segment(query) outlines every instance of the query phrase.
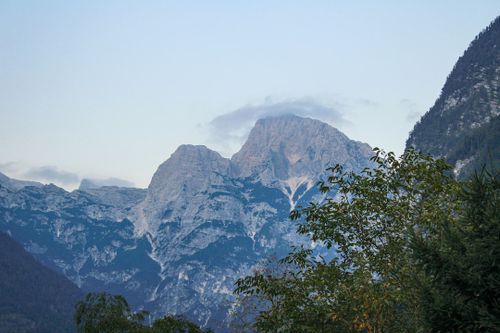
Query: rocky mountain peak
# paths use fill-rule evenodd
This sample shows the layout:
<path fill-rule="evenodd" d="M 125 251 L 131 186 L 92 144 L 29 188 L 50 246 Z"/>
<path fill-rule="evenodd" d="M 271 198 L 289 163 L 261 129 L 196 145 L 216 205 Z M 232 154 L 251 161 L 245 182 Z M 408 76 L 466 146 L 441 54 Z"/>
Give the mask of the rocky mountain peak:
<path fill-rule="evenodd" d="M 230 160 L 223 157 L 218 153 L 202 145 L 181 145 L 177 149 L 167 160 L 160 165 L 152 178 L 147 190 L 147 195 L 145 199 L 137 208 L 138 215 L 136 224 L 140 232 L 147 230 L 153 232 L 161 223 L 161 216 L 164 212 L 166 207 L 170 205 L 181 204 L 180 197 L 193 196 L 205 190 L 209 187 L 223 182 L 223 177 L 228 174 L 230 166 Z"/>
<path fill-rule="evenodd" d="M 201 185 L 198 181 L 205 183 L 215 174 L 227 174 L 230 161 L 222 156 L 218 153 L 202 145 L 180 145 L 177 149 L 170 157 L 170 158 L 160 165 L 158 169 L 153 176 L 148 188 L 149 192 L 165 191 L 165 189 L 178 190 L 178 187 L 182 185 L 189 186 L 190 191 Z M 196 181 L 192 184 L 190 180 Z"/>
<path fill-rule="evenodd" d="M 234 176 L 242 178 L 252 178 L 267 186 L 279 189 L 288 197 L 291 209 L 295 208 L 295 203 L 301 198 L 300 193 L 306 193 L 318 181 L 320 176 L 325 173 L 326 168 L 339 164 L 343 165 L 348 169 L 358 170 L 365 166 L 371 154 L 371 148 L 366 144 L 350 140 L 347 136 L 332 126 L 318 120 L 291 115 L 283 115 L 258 120 L 241 150 L 232 157 L 232 172 Z"/>
<path fill-rule="evenodd" d="M 234 167 L 233 172 L 240 177 L 254 177 L 267 185 L 283 186 L 292 188 L 304 183 L 314 184 L 327 167 L 337 164 L 343 164 L 350 168 L 357 168 L 357 161 L 363 161 L 364 166 L 372 151 L 367 144 L 353 141 L 337 129 L 321 121 L 292 115 L 285 115 L 258 120 L 250 133 L 248 139 L 239 152 L 232 157 Z"/>
<path fill-rule="evenodd" d="M 249 179 L 253 182 L 258 182 L 267 187 L 278 189 L 289 198 L 291 209 L 300 198 L 296 193 L 306 193 L 316 183 L 327 168 L 336 164 L 343 164 L 347 169 L 358 170 L 365 167 L 371 154 L 371 148 L 366 144 L 353 141 L 337 129 L 321 121 L 292 115 L 283 115 L 258 120 L 240 151 L 229 160 L 204 146 L 181 145 L 156 171 L 147 190 L 147 196 L 137 209 L 138 215 L 135 219 L 139 230 L 147 230 L 153 233 L 163 223 L 167 222 L 171 215 L 166 213 L 186 206 L 186 202 L 200 199 L 204 195 L 208 195 L 216 188 L 226 186 L 230 179 Z"/>
<path fill-rule="evenodd" d="M 267 155 L 271 151 L 277 151 L 283 149 L 290 164 L 295 164 L 310 146 L 321 141 L 327 137 L 336 138 L 341 141 L 348 141 L 347 137 L 339 131 L 329 125 L 318 120 L 308 118 L 304 118 L 293 115 L 285 115 L 281 116 L 266 118 L 258 120 L 249 135 L 248 139 L 239 152 L 234 155 L 232 159 L 236 164 L 241 164 L 243 175 L 247 176 L 249 171 L 255 162 L 260 163 Z M 311 156 L 312 159 L 319 156 Z M 250 165 L 246 164 L 250 161 Z"/>

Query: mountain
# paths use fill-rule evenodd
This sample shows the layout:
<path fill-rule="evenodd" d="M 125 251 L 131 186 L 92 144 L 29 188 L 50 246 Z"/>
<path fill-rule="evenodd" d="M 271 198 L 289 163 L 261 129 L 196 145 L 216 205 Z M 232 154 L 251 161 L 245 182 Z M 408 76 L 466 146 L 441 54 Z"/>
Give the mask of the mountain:
<path fill-rule="evenodd" d="M 287 218 L 292 208 L 322 199 L 314 184 L 324 175 L 327 167 L 340 163 L 348 169 L 360 170 L 368 164 L 372 152 L 367 144 L 350 140 L 338 130 L 320 121 L 288 115 L 259 120 L 240 151 L 228 159 L 204 146 L 182 145 L 158 168 L 146 190 L 105 187 L 67 192 L 52 185 L 39 188 L 26 187 L 16 191 L 0 186 L 0 229 L 6 230 L 39 260 L 57 269 L 87 291 L 101 289 L 124 294 L 136 308 L 146 308 L 158 316 L 166 313 L 183 314 L 205 326 L 224 327 L 228 324 L 235 280 L 239 277 L 251 273 L 261 260 L 274 256 L 280 257 L 288 253 L 293 245 L 304 244 L 305 240 L 296 234 L 294 224 Z"/>
<path fill-rule="evenodd" d="M 5 233 L 0 231 L 0 332 L 30 332 L 34 333 L 41 332 L 75 332 L 73 316 L 75 303 L 83 298 L 83 292 L 79 289 L 63 275 L 55 272 L 39 263 L 17 243 Z"/>
<path fill-rule="evenodd" d="M 289 197 L 291 208 L 294 208 L 295 195 L 302 185 L 308 190 L 318 181 L 318 176 L 324 173 L 326 168 L 341 163 L 346 169 L 357 169 L 361 165 L 365 165 L 367 156 L 371 155 L 371 149 L 368 145 L 351 140 L 341 132 L 325 123 L 309 118 L 303 118 L 292 115 L 287 115 L 274 118 L 269 118 L 258 120 L 241 150 L 232 157 L 234 175 L 239 178 L 252 177 L 267 186 L 278 188 Z"/>
<path fill-rule="evenodd" d="M 224 158 L 216 152 L 209 149 L 204 146 L 182 145 L 174 152 L 168 160 L 161 164 L 153 176 L 147 191 L 147 195 L 145 200 L 140 206 L 140 210 L 141 217 L 137 222 L 144 223 L 144 227 L 150 232 L 155 233 L 158 226 L 164 219 L 169 218 L 169 213 L 182 208 L 186 200 L 191 205 L 197 207 L 201 205 L 203 201 L 199 193 L 211 186 L 220 185 L 223 183 L 223 176 L 228 174 L 230 160 Z"/>
<path fill-rule="evenodd" d="M 455 173 L 459 176 L 463 176 L 485 164 L 500 167 L 500 20 L 498 16 L 486 29 L 479 34 L 464 53 L 458 60 L 447 79 L 439 97 L 430 109 L 415 126 L 406 143 L 406 147 L 412 147 L 437 157 L 445 157 L 455 168 Z"/>
<path fill-rule="evenodd" d="M 139 232 L 151 235 L 152 247 L 151 256 L 160 264 L 162 281 L 151 296 L 151 301 L 155 308 L 177 313 L 185 313 L 203 324 L 212 323 L 214 318 L 221 320 L 228 319 L 227 306 L 222 306 L 232 299 L 235 278 L 249 273 L 258 261 L 273 255 L 282 256 L 290 251 L 290 246 L 301 242 L 288 218 L 289 211 L 298 203 L 307 203 L 318 192 L 313 186 L 328 167 L 340 162 L 350 169 L 359 170 L 367 165 L 372 152 L 368 145 L 350 140 L 341 132 L 326 124 L 319 121 L 290 115 L 260 120 L 255 125 L 242 149 L 229 160 L 204 146 L 182 145 L 158 168 L 151 181 L 146 199 L 137 206 L 135 222 Z"/>
<path fill-rule="evenodd" d="M 40 187 L 44 185 L 38 182 L 32 181 L 30 181 L 18 180 L 7 177 L 6 175 L 0 172 L 0 185 L 1 185 L 11 190 L 18 190 L 24 187 L 29 186 L 30 186 Z"/>
<path fill-rule="evenodd" d="M 148 255 L 151 245 L 146 237 L 137 237 L 134 232 L 134 224 L 126 218 L 128 210 L 101 202 L 100 198 L 83 191 L 68 192 L 54 185 L 45 185 L 41 187 L 26 187 L 13 191 L 0 185 L 0 229 L 8 233 L 39 261 L 48 267 L 62 273 L 85 291 L 105 290 L 123 294 L 135 305 L 140 304 L 151 290 L 147 289 L 158 280 L 159 266 Z"/>

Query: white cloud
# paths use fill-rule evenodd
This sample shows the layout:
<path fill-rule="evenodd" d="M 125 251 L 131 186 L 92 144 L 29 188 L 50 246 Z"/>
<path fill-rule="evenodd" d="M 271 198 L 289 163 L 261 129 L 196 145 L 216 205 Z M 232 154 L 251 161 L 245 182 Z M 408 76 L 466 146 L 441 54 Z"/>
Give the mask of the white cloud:
<path fill-rule="evenodd" d="M 86 178 L 82 179 L 82 181 L 80 185 L 80 188 L 96 188 L 104 186 L 130 187 L 134 187 L 133 183 L 126 180 L 121 179 L 112 177 L 103 179 L 91 178 Z"/>
<path fill-rule="evenodd" d="M 58 169 L 56 166 L 52 166 L 45 166 L 35 167 L 30 169 L 23 174 L 24 178 L 46 182 L 51 182 L 59 184 L 68 185 L 73 185 L 79 183 L 79 176 L 75 173 L 70 172 Z"/>
<path fill-rule="evenodd" d="M 221 153 L 226 156 L 229 156 L 237 151 L 245 141 L 252 127 L 258 119 L 276 116 L 291 114 L 304 117 L 308 117 L 324 121 L 338 128 L 341 127 L 347 123 L 342 114 L 334 107 L 321 104 L 311 99 L 301 99 L 276 103 L 267 98 L 265 103 L 258 105 L 249 105 L 219 116 L 213 119 L 208 125 L 209 142 Z"/>

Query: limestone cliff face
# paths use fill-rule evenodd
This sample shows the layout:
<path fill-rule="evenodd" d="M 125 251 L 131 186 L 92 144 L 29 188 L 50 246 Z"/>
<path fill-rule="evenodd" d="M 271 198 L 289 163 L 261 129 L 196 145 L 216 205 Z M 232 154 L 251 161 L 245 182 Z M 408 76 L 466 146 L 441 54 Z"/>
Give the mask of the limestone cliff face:
<path fill-rule="evenodd" d="M 211 150 L 204 146 L 182 145 L 163 163 L 159 167 L 153 176 L 147 190 L 147 195 L 145 199 L 138 207 L 137 221 L 140 230 L 155 233 L 159 225 L 164 221 L 169 221 L 171 217 L 169 212 L 182 210 L 186 211 L 186 205 L 198 207 L 206 198 L 203 193 L 211 186 L 219 185 L 224 183 L 224 176 L 228 174 L 230 161 L 216 152 Z M 188 212 L 196 213 L 196 210 L 188 209 Z"/>
<path fill-rule="evenodd" d="M 211 150 L 204 146 L 182 145 L 172 154 L 170 158 L 160 165 L 153 177 L 148 188 L 148 199 L 154 199 L 163 202 L 167 201 L 178 196 L 182 193 L 195 193 L 207 188 L 211 184 L 217 184 L 221 182 L 221 175 L 227 174 L 229 166 L 229 160 L 224 158 L 216 152 Z"/>
<path fill-rule="evenodd" d="M 309 176 L 314 177 L 324 172 L 326 167 L 339 163 L 344 165 L 348 168 L 360 166 L 358 162 L 371 155 L 371 148 L 366 144 L 350 140 L 347 136 L 335 128 L 327 124 L 317 120 L 290 115 L 258 120 L 250 134 L 248 139 L 239 152 L 232 157 L 232 161 L 236 167 L 235 174 L 239 177 L 255 176 L 266 182 L 273 180 L 286 180 L 293 177 Z"/>
<path fill-rule="evenodd" d="M 319 176 L 324 173 L 326 168 L 338 164 L 344 165 L 348 169 L 356 170 L 365 165 L 366 161 L 372 154 L 371 148 L 366 144 L 351 140 L 341 132 L 327 124 L 317 120 L 290 115 L 258 120 L 242 149 L 232 157 L 233 169 L 233 175 L 241 178 L 252 177 L 266 185 L 282 188 L 285 193 L 291 194 L 302 184 L 306 184 L 309 188 L 318 181 Z"/>
<path fill-rule="evenodd" d="M 226 219 L 236 219 L 241 217 L 231 209 L 235 203 L 225 203 L 225 208 L 204 213 L 200 210 L 213 196 L 214 189 L 229 188 L 237 192 L 243 180 L 280 190 L 287 198 L 292 209 L 298 199 L 295 195 L 300 188 L 302 194 L 311 189 L 328 167 L 341 163 L 346 169 L 359 170 L 365 166 L 372 153 L 371 148 L 366 144 L 351 140 L 340 131 L 321 121 L 289 115 L 258 120 L 246 142 L 238 153 L 229 160 L 204 146 L 182 145 L 156 171 L 147 190 L 147 197 L 138 207 L 137 225 L 141 232 L 147 231 L 154 234 L 162 223 L 178 218 L 185 222 L 202 215 Z"/>

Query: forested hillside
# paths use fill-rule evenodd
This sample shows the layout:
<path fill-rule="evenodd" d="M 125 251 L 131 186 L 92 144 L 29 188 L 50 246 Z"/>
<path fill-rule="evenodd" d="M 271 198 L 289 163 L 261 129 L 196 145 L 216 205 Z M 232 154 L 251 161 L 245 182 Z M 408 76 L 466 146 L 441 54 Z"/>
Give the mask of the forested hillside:
<path fill-rule="evenodd" d="M 75 327 L 73 321 L 75 303 L 83 297 L 83 292 L 65 277 L 40 264 L 16 242 L 4 233 L 0 231 L 0 332 L 31 332 L 35 333 L 50 332 L 75 332 Z"/>
<path fill-rule="evenodd" d="M 443 86 L 441 94 L 432 107 L 415 126 L 406 143 L 407 147 L 412 147 L 437 157 L 445 157 L 455 168 L 455 173 L 460 176 L 469 174 L 472 170 L 485 164 L 498 167 L 498 159 L 500 142 L 499 138 L 500 94 L 500 17 L 498 17 L 483 31 L 479 34 L 464 53 L 458 60 Z"/>

